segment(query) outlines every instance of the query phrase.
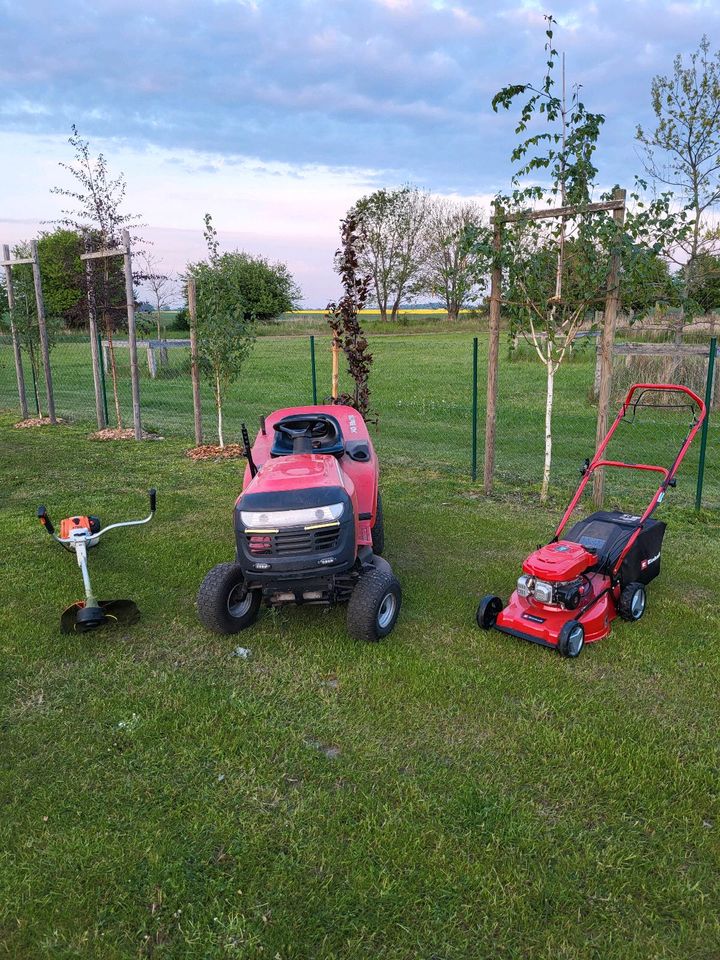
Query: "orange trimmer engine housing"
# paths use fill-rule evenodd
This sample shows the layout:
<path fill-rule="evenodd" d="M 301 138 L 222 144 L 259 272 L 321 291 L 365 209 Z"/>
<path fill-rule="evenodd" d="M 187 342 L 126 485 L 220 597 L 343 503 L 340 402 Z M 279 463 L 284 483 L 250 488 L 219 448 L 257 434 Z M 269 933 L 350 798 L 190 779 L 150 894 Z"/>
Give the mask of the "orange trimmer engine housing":
<path fill-rule="evenodd" d="M 90 516 L 75 516 L 61 520 L 60 527 L 60 537 L 63 539 L 68 538 L 79 531 L 84 530 L 89 534 L 97 533 L 100 529 L 100 523 L 99 518 Z"/>

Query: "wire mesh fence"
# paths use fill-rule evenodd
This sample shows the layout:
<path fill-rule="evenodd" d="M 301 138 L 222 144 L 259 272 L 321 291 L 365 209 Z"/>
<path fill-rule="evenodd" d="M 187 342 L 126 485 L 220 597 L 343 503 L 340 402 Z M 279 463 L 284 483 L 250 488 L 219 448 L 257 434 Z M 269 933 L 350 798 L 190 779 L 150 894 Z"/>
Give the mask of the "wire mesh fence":
<path fill-rule="evenodd" d="M 462 333 L 375 336 L 372 346 L 374 358 L 371 374 L 372 434 L 383 463 L 409 467 L 418 466 L 470 476 L 473 464 L 473 335 Z M 312 403 L 314 382 L 319 403 L 329 398 L 331 381 L 331 337 L 314 337 L 315 379 L 309 337 L 259 336 L 238 380 L 229 388 L 223 411 L 226 441 L 237 440 L 241 421 L 252 431 L 262 415 L 281 407 Z M 532 351 L 501 352 L 498 381 L 495 469 L 495 488 L 501 496 L 526 497 L 539 492 L 544 457 L 545 369 Z M 566 497 L 576 485 L 583 460 L 594 453 L 597 410 L 592 397 L 595 369 L 594 343 L 578 348 L 557 373 L 553 419 L 552 493 Z M 171 342 L 164 348 L 140 343 L 140 390 L 143 427 L 147 431 L 194 442 L 189 342 Z M 58 336 L 50 355 L 58 416 L 94 427 L 95 409 L 90 343 L 86 335 Z M 671 464 L 688 421 L 685 411 L 664 409 L 624 426 L 617 436 L 617 455 L 632 461 Z M 129 350 L 119 340 L 115 348 L 116 378 L 106 362 L 105 387 L 109 424 L 116 426 L 118 409 L 123 426 L 132 426 Z M 627 357 L 615 357 L 613 367 L 614 389 L 610 415 L 617 409 L 630 381 L 670 377 L 666 361 L 630 363 Z M 649 477 L 607 472 L 607 503 L 628 511 L 642 505 Z M 711 415 L 705 468 L 703 505 L 720 509 L 720 462 L 716 411 Z M 19 411 L 13 356 L 9 337 L 0 338 L 0 408 Z M 478 336 L 478 367 L 476 455 L 481 475 L 483 454 L 487 336 Z M 695 442 L 681 470 L 672 502 L 689 507 L 694 504 L 700 444 Z M 42 369 L 36 370 L 25 352 L 25 376 L 31 415 L 44 412 Z M 211 383 L 200 380 L 205 442 L 214 442 L 218 436 Z M 708 360 L 700 355 L 674 373 L 703 396 Z M 341 354 L 340 392 L 352 388 Z M 117 404 L 112 380 L 117 382 Z"/>

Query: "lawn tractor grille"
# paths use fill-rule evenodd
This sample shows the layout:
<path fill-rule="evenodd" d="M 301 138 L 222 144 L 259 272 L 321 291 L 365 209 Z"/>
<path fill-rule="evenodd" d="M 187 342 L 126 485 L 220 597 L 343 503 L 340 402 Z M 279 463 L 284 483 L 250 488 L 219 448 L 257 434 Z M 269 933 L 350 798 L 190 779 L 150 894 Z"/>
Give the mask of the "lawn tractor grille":
<path fill-rule="evenodd" d="M 339 536 L 339 527 L 312 530 L 285 531 L 274 534 L 245 534 L 251 556 L 282 556 L 301 555 L 316 552 L 327 552 L 332 550 L 336 547 Z"/>

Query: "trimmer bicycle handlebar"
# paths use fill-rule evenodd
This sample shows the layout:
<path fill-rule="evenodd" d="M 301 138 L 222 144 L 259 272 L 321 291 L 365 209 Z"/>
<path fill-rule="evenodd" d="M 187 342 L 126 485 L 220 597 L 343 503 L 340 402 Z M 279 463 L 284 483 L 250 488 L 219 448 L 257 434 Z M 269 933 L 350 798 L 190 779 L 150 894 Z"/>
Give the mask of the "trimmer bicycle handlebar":
<path fill-rule="evenodd" d="M 156 488 L 152 488 L 148 491 L 150 507 L 150 513 L 144 519 L 129 521 L 118 522 L 105 526 L 101 530 L 92 533 L 88 532 L 86 538 L 96 541 L 104 534 L 110 530 L 119 528 L 146 524 L 151 520 L 156 510 L 157 494 Z M 38 518 L 50 536 L 58 542 L 62 544 L 70 543 L 79 539 L 75 537 L 61 537 L 55 534 L 55 530 L 44 505 L 40 505 L 37 510 L 37 514 Z"/>

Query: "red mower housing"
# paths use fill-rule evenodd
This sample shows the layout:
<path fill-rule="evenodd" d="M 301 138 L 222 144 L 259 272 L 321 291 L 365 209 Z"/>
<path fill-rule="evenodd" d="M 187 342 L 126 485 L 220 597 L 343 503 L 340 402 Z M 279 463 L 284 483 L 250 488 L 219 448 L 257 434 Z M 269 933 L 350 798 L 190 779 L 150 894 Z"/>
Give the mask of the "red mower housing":
<path fill-rule="evenodd" d="M 651 517 L 670 487 L 675 487 L 675 474 L 705 416 L 705 403 L 686 386 L 662 384 L 636 384 L 631 387 L 615 420 L 592 460 L 585 463 L 580 483 L 550 542 L 534 551 L 523 563 L 521 576 L 506 606 L 498 596 L 488 595 L 481 600 L 477 612 L 477 624 L 484 629 L 494 628 L 506 634 L 556 649 L 564 656 L 577 657 L 585 645 L 603 638 L 610 633 L 613 620 L 618 616 L 629 621 L 639 620 L 646 608 L 646 586 L 659 574 L 662 545 L 666 524 Z M 693 417 L 677 455 L 670 467 L 603 459 L 604 453 L 619 424 L 625 419 L 633 420 L 639 407 L 655 405 L 643 401 L 652 392 L 681 394 L 688 398 Z M 603 467 L 659 472 L 663 478 L 643 514 L 599 511 L 567 528 L 570 519 L 593 473 Z"/>
<path fill-rule="evenodd" d="M 252 447 L 243 427 L 247 460 L 242 491 L 234 504 L 235 562 L 219 565 L 208 573 L 198 594 L 198 614 L 206 627 L 220 633 L 234 633 L 253 623 L 262 602 L 272 606 L 288 604 L 332 604 L 348 600 L 348 630 L 354 637 L 376 641 L 393 629 L 401 603 L 400 587 L 387 562 L 381 557 L 384 547 L 383 503 L 378 490 L 379 464 L 363 417 L 353 407 L 329 404 L 279 409 L 263 419 Z"/>

